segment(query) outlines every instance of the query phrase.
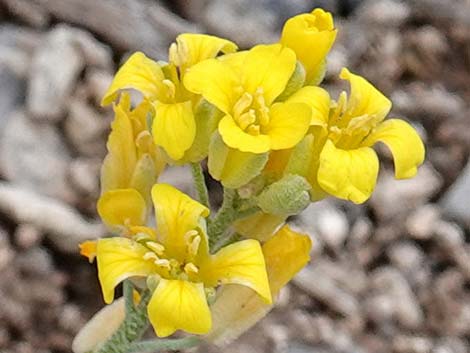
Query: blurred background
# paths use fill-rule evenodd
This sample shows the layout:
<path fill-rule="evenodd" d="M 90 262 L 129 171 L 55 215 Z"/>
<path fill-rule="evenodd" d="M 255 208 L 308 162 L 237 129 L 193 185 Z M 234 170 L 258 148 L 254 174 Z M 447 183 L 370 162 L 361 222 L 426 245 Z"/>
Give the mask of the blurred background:
<path fill-rule="evenodd" d="M 358 206 L 331 199 L 314 204 L 290 222 L 309 233 L 314 242 L 311 263 L 284 289 L 274 310 L 258 325 L 226 348 L 204 347 L 195 352 L 258 353 L 366 353 L 383 352 L 406 353 L 470 353 L 470 164 L 466 164 L 470 146 L 470 0 L 323 0 L 172 0 L 0 0 L 0 353 L 70 353 L 71 340 L 83 324 L 103 305 L 94 266 L 78 255 L 78 242 L 106 234 L 94 210 L 99 191 L 99 166 L 105 154 L 105 141 L 113 115 L 98 104 L 118 65 L 131 52 L 139 50 L 156 59 L 166 59 L 168 46 L 180 32 L 205 32 L 229 38 L 246 48 L 260 42 L 276 42 L 285 19 L 318 6 L 333 12 L 339 36 L 329 58 L 329 69 L 323 85 L 335 96 L 347 87 L 336 78 L 343 65 L 367 78 L 394 101 L 393 116 L 405 117 L 416 126 L 427 145 L 427 160 L 413 180 L 394 181 L 391 159 L 386 149 L 378 148 L 384 162 L 374 196 L 366 204 Z M 190 175 L 186 169 L 169 169 L 162 178 L 189 192 Z"/>

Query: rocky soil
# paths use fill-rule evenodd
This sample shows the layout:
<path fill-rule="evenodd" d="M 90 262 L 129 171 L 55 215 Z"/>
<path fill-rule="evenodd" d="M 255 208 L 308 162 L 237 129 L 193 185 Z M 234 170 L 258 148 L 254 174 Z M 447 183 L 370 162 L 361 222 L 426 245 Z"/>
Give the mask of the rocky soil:
<path fill-rule="evenodd" d="M 94 267 L 78 255 L 77 243 L 106 233 L 94 210 L 99 191 L 99 171 L 112 114 L 98 103 L 119 63 L 132 51 L 140 50 L 157 59 L 165 59 L 168 45 L 179 32 L 206 32 L 231 38 L 245 48 L 259 42 L 275 41 L 285 18 L 320 5 L 334 13 L 340 34 L 329 60 L 329 70 L 324 84 L 335 93 L 346 87 L 336 78 L 343 65 L 365 76 L 393 100 L 393 115 L 405 118 L 416 125 L 427 145 L 427 160 L 413 180 L 395 181 L 389 151 L 379 146 L 383 167 L 374 197 L 361 207 L 330 199 L 313 205 L 290 223 L 310 234 L 314 241 L 311 263 L 282 291 L 275 309 L 258 325 L 226 348 L 202 347 L 196 352 L 255 353 L 366 353 L 383 352 L 406 353 L 470 353 L 470 165 L 467 161 L 470 147 L 470 1 L 466 0 L 332 0 L 328 1 L 286 0 L 192 0 L 159 1 L 143 0 L 0 0 L 0 353 L 70 353 L 71 340 L 87 319 L 103 305 Z M 171 169 L 162 178 L 178 182 L 178 187 L 189 189 L 188 171 L 184 169 Z"/>

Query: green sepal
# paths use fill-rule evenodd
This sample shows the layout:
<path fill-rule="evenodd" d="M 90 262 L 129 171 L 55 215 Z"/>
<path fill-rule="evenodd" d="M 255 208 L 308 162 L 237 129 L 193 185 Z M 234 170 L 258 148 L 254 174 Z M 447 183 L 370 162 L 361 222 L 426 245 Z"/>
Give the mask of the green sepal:
<path fill-rule="evenodd" d="M 326 58 L 321 62 L 319 63 L 318 67 L 315 72 L 315 73 L 312 78 L 312 79 L 305 83 L 306 86 L 318 86 L 323 80 L 325 76 L 327 67 L 327 62 Z"/>
<path fill-rule="evenodd" d="M 306 77 L 306 72 L 302 64 L 298 61 L 297 61 L 295 69 L 286 86 L 283 92 L 277 97 L 276 101 L 284 101 L 288 98 L 294 93 L 304 86 Z"/>
<path fill-rule="evenodd" d="M 219 122 L 223 115 L 223 113 L 214 106 L 205 100 L 201 100 L 198 104 L 195 110 L 194 116 L 196 124 L 196 133 L 194 141 L 191 147 L 185 152 L 184 156 L 178 164 L 192 163 L 196 163 L 201 161 L 207 157 L 211 136 L 217 128 Z"/>
<path fill-rule="evenodd" d="M 213 134 L 209 147 L 208 162 L 208 168 L 209 172 L 213 178 L 221 182 L 224 187 L 232 189 L 237 189 L 251 181 L 255 177 L 260 174 L 268 160 L 268 153 L 257 154 L 241 151 L 227 147 L 218 132 Z"/>
<path fill-rule="evenodd" d="M 136 189 L 143 197 L 148 207 L 151 207 L 150 197 L 151 187 L 155 184 L 157 177 L 157 171 L 153 160 L 150 154 L 145 153 L 141 157 L 137 162 L 133 172 L 130 184 L 130 188 Z"/>
<path fill-rule="evenodd" d="M 283 177 L 283 178 L 267 187 L 257 198 L 259 207 L 266 213 L 282 216 L 295 215 L 299 213 L 309 205 L 310 201 L 310 193 L 309 195 L 310 186 L 306 179 L 298 175 L 292 175 L 290 174 Z"/>

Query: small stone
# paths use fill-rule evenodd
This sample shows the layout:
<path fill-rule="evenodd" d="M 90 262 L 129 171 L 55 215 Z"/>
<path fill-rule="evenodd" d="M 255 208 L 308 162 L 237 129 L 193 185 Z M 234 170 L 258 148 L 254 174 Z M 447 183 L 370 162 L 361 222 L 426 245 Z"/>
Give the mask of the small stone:
<path fill-rule="evenodd" d="M 430 164 L 426 163 L 418 168 L 418 173 L 414 178 L 403 180 L 396 180 L 391 172 L 385 171 L 380 175 L 374 192 L 370 200 L 370 202 L 380 220 L 389 220 L 399 215 L 406 215 L 407 213 L 425 203 L 440 190 L 443 182 L 441 177 Z"/>
<path fill-rule="evenodd" d="M 67 166 L 71 160 L 67 147 L 55 127 L 30 120 L 23 112 L 15 112 L 5 127 L 0 133 L 0 170 L 6 179 L 16 184 L 39 192 L 45 195 L 52 196 L 69 201 L 75 197 L 69 189 L 67 181 Z"/>
<path fill-rule="evenodd" d="M 49 17 L 47 12 L 37 3 L 33 1 L 25 0 L 3 0 L 3 4 L 7 7 L 10 13 L 19 18 L 27 24 L 33 27 L 44 27 L 49 21 Z"/>
<path fill-rule="evenodd" d="M 80 158 L 74 160 L 69 167 L 70 181 L 77 191 L 87 196 L 91 196 L 96 195 L 99 191 L 99 179 L 100 165 L 99 161 L 92 159 L 88 159 Z"/>
<path fill-rule="evenodd" d="M 421 326 L 424 320 L 424 316 L 417 299 L 404 276 L 398 271 L 391 267 L 383 267 L 374 271 L 371 280 L 374 290 L 372 298 L 377 295 L 387 297 L 389 301 L 389 304 L 393 302 L 393 316 L 404 328 L 415 329 Z"/>
<path fill-rule="evenodd" d="M 274 33 L 277 21 L 277 17 L 275 13 L 269 6 L 269 1 L 255 2 L 248 0 L 235 0 L 229 1 L 215 0 L 210 2 L 206 8 L 203 22 L 211 32 L 234 41 L 241 47 L 250 47 L 260 42 L 276 42 L 278 39 Z"/>
<path fill-rule="evenodd" d="M 333 310 L 347 317 L 360 319 L 359 310 L 359 304 L 356 299 L 346 288 L 342 287 L 333 279 L 326 274 L 320 269 L 314 266 L 308 266 L 303 269 L 294 277 L 293 282 L 295 285 L 303 290 L 314 298 L 324 303 Z"/>
<path fill-rule="evenodd" d="M 364 2 L 357 11 L 359 20 L 368 24 L 376 24 L 384 26 L 392 26 L 397 27 L 401 25 L 410 18 L 411 12 L 409 5 L 402 1 L 392 0 L 370 0 Z"/>
<path fill-rule="evenodd" d="M 99 106 L 104 95 L 109 86 L 110 86 L 113 79 L 113 75 L 106 71 L 95 69 L 88 70 L 86 75 L 85 82 L 87 93 L 87 98 L 91 98 L 95 105 Z"/>
<path fill-rule="evenodd" d="M 417 336 L 401 336 L 401 335 L 394 338 L 392 343 L 394 352 L 399 353 L 427 353 L 431 351 L 432 347 L 432 342 L 430 338 Z"/>
<path fill-rule="evenodd" d="M 447 191 L 442 198 L 439 203 L 443 207 L 444 213 L 453 218 L 463 222 L 470 227 L 470 208 L 468 202 L 468 195 L 470 195 L 470 163 L 469 161 L 458 178 Z"/>
<path fill-rule="evenodd" d="M 22 248 L 27 249 L 37 245 L 43 238 L 43 234 L 35 227 L 31 225 L 27 224 L 20 224 L 15 231 L 14 237 L 16 244 Z"/>
<path fill-rule="evenodd" d="M 10 262 L 13 258 L 14 256 L 14 252 L 10 244 L 7 232 L 1 228 L 0 229 L 0 270 L 2 270 L 7 267 Z"/>
<path fill-rule="evenodd" d="M 349 231 L 349 225 L 348 220 L 345 214 L 331 203 L 329 200 L 325 200 L 310 204 L 301 214 L 297 216 L 295 222 L 301 229 L 316 231 L 324 243 L 333 249 L 338 249 L 343 246 Z"/>
<path fill-rule="evenodd" d="M 11 113 L 19 107 L 23 100 L 25 85 L 24 81 L 7 66 L 0 61 L 0 131 L 3 129 L 7 122 L 7 118 L 11 117 Z"/>
<path fill-rule="evenodd" d="M 68 138 L 74 147 L 84 156 L 104 156 L 105 152 L 105 143 L 106 139 L 104 134 L 109 128 L 108 122 L 97 112 L 90 106 L 82 100 L 74 99 L 70 103 L 70 111 L 65 121 L 64 128 Z"/>
<path fill-rule="evenodd" d="M 406 229 L 411 237 L 417 239 L 428 239 L 432 236 L 436 224 L 439 220 L 440 216 L 440 209 L 438 206 L 431 204 L 426 204 L 414 211 L 407 217 L 406 222 Z"/>
<path fill-rule="evenodd" d="M 393 245 L 393 246 L 388 249 L 387 253 L 393 264 L 401 270 L 407 273 L 412 273 L 418 271 L 421 267 L 425 257 L 424 253 L 415 245 L 413 243 L 404 241 Z"/>
<path fill-rule="evenodd" d="M 26 100 L 28 109 L 35 118 L 42 120 L 58 121 L 65 116 L 68 101 L 73 91 L 79 75 L 85 67 L 85 65 L 110 68 L 112 64 L 111 55 L 104 46 L 96 42 L 90 34 L 84 31 L 64 25 L 59 25 L 49 32 L 34 55 L 31 70 L 31 77 Z"/>

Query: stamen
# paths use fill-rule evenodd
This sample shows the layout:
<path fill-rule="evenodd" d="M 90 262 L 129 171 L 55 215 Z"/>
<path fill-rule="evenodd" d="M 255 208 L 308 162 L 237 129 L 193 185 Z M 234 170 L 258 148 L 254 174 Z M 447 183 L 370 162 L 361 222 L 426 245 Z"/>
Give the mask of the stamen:
<path fill-rule="evenodd" d="M 167 79 L 165 79 L 161 82 L 168 88 L 167 93 L 168 98 L 174 98 L 176 93 L 176 88 L 175 84 L 171 81 Z"/>
<path fill-rule="evenodd" d="M 201 240 L 201 238 L 199 235 L 192 240 L 191 244 L 190 244 L 188 249 L 190 254 L 194 256 L 195 255 L 197 254 Z"/>
<path fill-rule="evenodd" d="M 143 259 L 146 260 L 151 260 L 158 261 L 159 259 L 157 255 L 153 252 L 148 252 L 144 254 Z"/>
<path fill-rule="evenodd" d="M 261 126 L 265 126 L 269 124 L 270 119 L 269 112 L 270 111 L 269 108 L 265 107 L 259 109 L 259 122 Z"/>
<path fill-rule="evenodd" d="M 199 270 L 198 270 L 197 266 L 190 262 L 191 263 L 187 263 L 184 267 L 184 271 L 189 275 L 191 273 L 197 274 Z"/>
<path fill-rule="evenodd" d="M 169 48 L 169 61 L 173 63 L 173 64 L 177 66 L 181 65 L 181 62 L 178 50 L 178 46 L 176 43 L 172 43 Z"/>
<path fill-rule="evenodd" d="M 158 259 L 153 262 L 156 264 L 156 265 L 169 270 L 171 269 L 170 261 L 166 259 Z"/>
<path fill-rule="evenodd" d="M 165 248 L 164 246 L 156 242 L 150 241 L 148 241 L 145 245 L 153 251 L 158 255 L 163 255 Z"/>
<path fill-rule="evenodd" d="M 192 243 L 193 240 L 195 236 L 196 236 L 200 233 L 196 230 L 190 230 L 184 234 L 184 239 L 186 244 L 188 244 Z"/>
<path fill-rule="evenodd" d="M 237 122 L 239 126 L 242 130 L 244 130 L 250 125 L 256 122 L 256 114 L 254 110 L 252 109 L 251 109 L 247 112 L 242 114 L 238 117 Z"/>
<path fill-rule="evenodd" d="M 250 125 L 246 130 L 246 132 L 252 135 L 254 135 L 256 136 L 260 134 L 260 126 L 258 125 Z"/>
<path fill-rule="evenodd" d="M 239 99 L 236 103 L 233 109 L 234 115 L 235 117 L 240 116 L 250 107 L 253 101 L 253 97 L 249 93 L 245 92 Z"/>

